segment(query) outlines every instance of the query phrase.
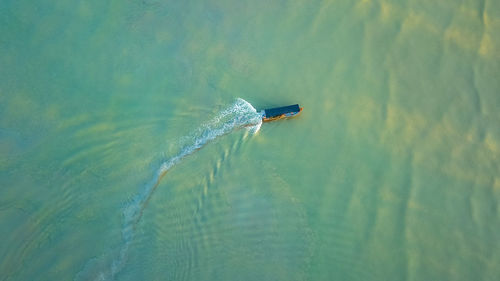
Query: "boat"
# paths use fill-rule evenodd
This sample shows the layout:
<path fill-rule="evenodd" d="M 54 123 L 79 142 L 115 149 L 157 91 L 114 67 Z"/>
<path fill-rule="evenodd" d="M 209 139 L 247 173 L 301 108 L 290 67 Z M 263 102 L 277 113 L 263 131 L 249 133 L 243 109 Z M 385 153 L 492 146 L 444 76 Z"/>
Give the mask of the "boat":
<path fill-rule="evenodd" d="M 263 122 L 275 121 L 280 119 L 293 117 L 297 115 L 304 109 L 297 104 L 294 104 L 294 105 L 265 109 L 261 111 L 262 117 Z"/>

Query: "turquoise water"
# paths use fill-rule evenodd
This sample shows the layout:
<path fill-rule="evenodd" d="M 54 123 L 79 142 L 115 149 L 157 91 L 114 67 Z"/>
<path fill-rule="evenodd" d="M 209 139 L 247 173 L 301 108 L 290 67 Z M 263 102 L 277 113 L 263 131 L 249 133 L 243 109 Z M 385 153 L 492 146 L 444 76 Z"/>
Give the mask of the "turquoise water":
<path fill-rule="evenodd" d="M 481 1 L 185 1 L 6 1 L 0 5 L 0 280 L 498 280 L 500 276 L 500 113 L 500 1 Z M 298 103 L 305 108 L 298 118 L 259 125 L 255 109 Z"/>

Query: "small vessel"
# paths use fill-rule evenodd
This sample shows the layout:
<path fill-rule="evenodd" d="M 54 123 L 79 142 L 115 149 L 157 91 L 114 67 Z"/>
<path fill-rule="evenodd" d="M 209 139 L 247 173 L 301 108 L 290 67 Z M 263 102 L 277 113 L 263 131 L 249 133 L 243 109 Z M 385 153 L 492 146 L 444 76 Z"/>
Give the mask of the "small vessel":
<path fill-rule="evenodd" d="M 297 104 L 294 105 L 290 105 L 288 106 L 265 109 L 261 111 L 262 117 L 263 122 L 267 122 L 276 120 L 280 119 L 293 117 L 297 115 L 304 109 Z"/>

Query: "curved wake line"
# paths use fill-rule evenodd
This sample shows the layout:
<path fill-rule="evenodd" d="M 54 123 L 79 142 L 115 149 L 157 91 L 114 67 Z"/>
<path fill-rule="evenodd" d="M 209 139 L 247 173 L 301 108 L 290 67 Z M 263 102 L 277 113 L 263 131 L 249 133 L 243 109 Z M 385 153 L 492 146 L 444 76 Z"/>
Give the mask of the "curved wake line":
<path fill-rule="evenodd" d="M 220 136 L 230 133 L 232 130 L 244 127 L 248 128 L 250 132 L 255 133 L 259 130 L 262 123 L 261 116 L 250 103 L 240 98 L 238 98 L 234 104 L 219 113 L 212 119 L 197 129 L 190 138 L 191 143 L 183 147 L 179 153 L 162 163 L 149 183 L 147 183 L 133 199 L 127 203 L 122 213 L 123 217 L 122 234 L 122 246 L 106 255 L 88 261 L 84 268 L 77 274 L 74 280 L 113 280 L 118 273 L 122 270 L 126 263 L 128 250 L 130 245 L 133 240 L 136 226 L 140 219 L 149 199 L 165 174 L 183 159 L 201 148 L 206 144 Z"/>

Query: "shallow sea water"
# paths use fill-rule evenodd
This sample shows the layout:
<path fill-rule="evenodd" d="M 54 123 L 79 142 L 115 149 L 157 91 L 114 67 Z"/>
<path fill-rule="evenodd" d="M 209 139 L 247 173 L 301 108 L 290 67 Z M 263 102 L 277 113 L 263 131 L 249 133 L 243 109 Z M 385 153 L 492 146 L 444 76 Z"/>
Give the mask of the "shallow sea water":
<path fill-rule="evenodd" d="M 500 61 L 500 1 L 374 1 L 173 1 L 157 0 L 95 1 L 4 1 L 0 2 L 0 280 L 500 280 Z M 258 132 L 251 131 L 255 112 L 237 98 L 247 101 L 256 109 L 298 103 L 305 108 L 298 118 L 263 124 Z"/>

